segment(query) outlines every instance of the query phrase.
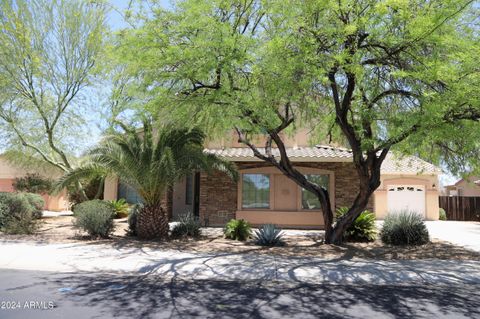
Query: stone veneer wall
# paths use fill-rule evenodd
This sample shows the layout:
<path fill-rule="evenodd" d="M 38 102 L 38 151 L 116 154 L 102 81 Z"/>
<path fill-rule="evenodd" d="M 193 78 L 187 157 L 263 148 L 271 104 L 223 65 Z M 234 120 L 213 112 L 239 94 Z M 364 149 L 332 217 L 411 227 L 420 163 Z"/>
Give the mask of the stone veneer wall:
<path fill-rule="evenodd" d="M 201 173 L 200 182 L 200 219 L 202 224 L 207 223 L 212 226 L 222 226 L 229 220 L 235 217 L 235 213 L 237 209 L 237 183 L 233 181 L 226 175 L 220 172 L 215 172 L 209 175 L 205 173 Z M 335 208 L 351 205 L 359 189 L 357 174 L 352 163 L 338 162 L 319 162 L 315 163 L 309 162 L 298 162 L 294 166 L 316 168 L 334 171 L 335 177 Z M 250 168 L 255 168 L 271 166 L 262 162 L 238 162 L 237 166 L 239 170 Z M 373 211 L 373 195 L 369 204 L 368 209 Z"/>
<path fill-rule="evenodd" d="M 235 217 L 235 213 L 237 209 L 237 184 L 225 174 L 221 172 L 215 171 L 209 175 L 203 171 L 200 176 L 199 216 L 201 224 L 209 225 L 222 226 L 231 219 Z"/>

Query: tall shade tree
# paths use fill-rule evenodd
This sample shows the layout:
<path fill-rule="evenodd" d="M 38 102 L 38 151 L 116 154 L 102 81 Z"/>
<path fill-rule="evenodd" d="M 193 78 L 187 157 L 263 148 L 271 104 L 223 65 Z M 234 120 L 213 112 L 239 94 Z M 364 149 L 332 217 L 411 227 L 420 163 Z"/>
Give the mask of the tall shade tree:
<path fill-rule="evenodd" d="M 169 112 L 178 119 L 201 123 L 213 131 L 236 130 L 239 141 L 251 148 L 255 156 L 276 167 L 300 186 L 316 195 L 320 201 L 325 223 L 326 243 L 341 243 L 345 230 L 367 206 L 373 192 L 379 187 L 381 165 L 388 153 L 395 149 L 412 152 L 411 145 L 419 152 L 428 146 L 459 144 L 449 133 L 464 125 L 474 129 L 472 136 L 464 136 L 470 151 L 479 144 L 475 140 L 480 115 L 478 54 L 480 46 L 474 26 L 476 14 L 473 1 L 443 0 L 358 0 L 270 1 L 251 0 L 195 1 L 177 1 L 172 10 L 155 7 L 144 19 L 142 27 L 121 33 L 119 52 L 142 93 L 151 94 L 150 108 L 164 113 Z M 347 212 L 338 221 L 334 220 L 327 190 L 309 181 L 294 167 L 287 154 L 283 135 L 300 127 L 313 129 L 318 141 L 332 140 L 352 148 L 354 166 L 358 175 L 359 191 Z M 252 141 L 255 134 L 265 134 L 267 139 L 264 147 L 258 148 Z M 274 157 L 273 148 L 278 148 L 280 156 Z"/>
<path fill-rule="evenodd" d="M 6 0 L 0 2 L 0 130 L 4 138 L 2 148 L 20 150 L 39 158 L 61 171 L 67 172 L 73 168 L 73 154 L 82 142 L 81 138 L 76 138 L 85 127 L 83 121 L 93 120 L 85 115 L 89 110 L 86 101 L 92 81 L 98 73 L 98 61 L 102 53 L 106 31 L 105 21 L 105 11 L 103 5 L 89 1 L 74 0 Z"/>
<path fill-rule="evenodd" d="M 213 169 L 222 171 L 235 179 L 237 175 L 234 164 L 222 160 L 211 154 L 204 154 L 203 149 L 205 135 L 201 130 L 194 128 L 189 130 L 178 128 L 164 127 L 154 133 L 150 121 L 144 120 L 142 130 L 123 125 L 123 130 L 114 134 L 106 136 L 99 146 L 91 150 L 88 155 L 88 161 L 83 165 L 67 173 L 60 181 L 57 186 L 59 190 L 81 179 L 93 176 L 106 175 L 118 176 L 121 181 L 137 191 L 143 200 L 143 204 L 137 219 L 136 231 L 139 237 L 150 239 L 167 237 L 169 229 L 167 212 L 163 206 L 167 189 L 172 186 L 180 179 L 196 170 L 209 171 Z"/>

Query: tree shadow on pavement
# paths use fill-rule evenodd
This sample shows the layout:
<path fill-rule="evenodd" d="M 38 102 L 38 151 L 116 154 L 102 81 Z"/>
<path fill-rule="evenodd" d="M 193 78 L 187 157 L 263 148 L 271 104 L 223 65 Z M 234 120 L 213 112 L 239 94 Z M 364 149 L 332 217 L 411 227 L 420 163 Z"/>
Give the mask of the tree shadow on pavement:
<path fill-rule="evenodd" d="M 63 312 L 62 302 L 67 300 L 83 307 L 99 307 L 99 317 L 111 317 L 114 313 L 116 318 L 143 318 L 176 317 L 187 318 L 193 317 L 252 318 L 375 318 L 395 317 L 399 318 L 412 317 L 464 317 L 471 318 L 480 317 L 480 285 L 426 285 L 422 286 L 390 285 L 350 285 L 312 284 L 272 281 L 229 281 L 207 280 L 185 280 L 174 277 L 166 278 L 151 274 L 147 276 L 131 275 L 118 275 L 60 274 L 43 278 L 51 285 L 71 288 L 70 293 L 57 295 L 58 311 Z"/>

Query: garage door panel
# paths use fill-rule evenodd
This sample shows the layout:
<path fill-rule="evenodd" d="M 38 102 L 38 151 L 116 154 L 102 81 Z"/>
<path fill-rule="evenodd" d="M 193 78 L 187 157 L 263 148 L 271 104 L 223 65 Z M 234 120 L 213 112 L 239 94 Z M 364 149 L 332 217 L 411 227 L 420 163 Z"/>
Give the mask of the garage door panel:
<path fill-rule="evenodd" d="M 401 211 L 408 211 L 415 212 L 419 214 L 423 217 L 425 217 L 425 187 L 422 185 L 391 185 L 387 188 L 388 190 L 388 213 L 397 213 Z"/>

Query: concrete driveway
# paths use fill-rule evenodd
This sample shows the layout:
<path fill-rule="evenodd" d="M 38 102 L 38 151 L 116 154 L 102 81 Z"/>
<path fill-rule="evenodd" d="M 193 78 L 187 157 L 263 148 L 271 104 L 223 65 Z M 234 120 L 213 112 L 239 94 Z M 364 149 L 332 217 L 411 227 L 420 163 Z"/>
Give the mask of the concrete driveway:
<path fill-rule="evenodd" d="M 466 248 L 480 252 L 480 222 L 445 221 L 428 221 L 426 222 L 431 238 L 434 238 L 449 242 L 456 245 L 462 246 Z"/>

